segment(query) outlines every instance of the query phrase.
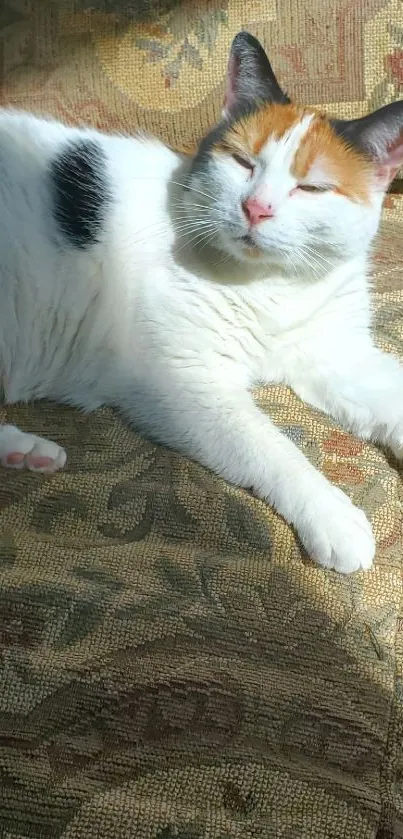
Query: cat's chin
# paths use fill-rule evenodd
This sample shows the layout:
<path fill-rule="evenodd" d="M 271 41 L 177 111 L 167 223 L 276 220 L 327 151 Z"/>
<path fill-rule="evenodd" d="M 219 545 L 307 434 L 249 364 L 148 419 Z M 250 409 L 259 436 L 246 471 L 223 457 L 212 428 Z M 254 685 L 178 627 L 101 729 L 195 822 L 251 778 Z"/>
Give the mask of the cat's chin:
<path fill-rule="evenodd" d="M 267 254 L 264 253 L 259 247 L 255 245 L 251 246 L 239 248 L 236 254 L 237 259 L 241 262 L 247 263 L 254 262 L 267 262 L 268 260 Z"/>
<path fill-rule="evenodd" d="M 267 255 L 251 237 L 245 235 L 240 241 L 240 250 L 242 258 L 246 261 L 259 261 L 267 259 Z"/>
<path fill-rule="evenodd" d="M 284 259 L 281 254 L 277 253 L 273 250 L 269 251 L 263 249 L 251 238 L 246 236 L 237 238 L 224 240 L 221 244 L 221 249 L 225 251 L 229 256 L 236 259 L 239 263 L 251 265 L 260 265 L 275 266 L 281 269 L 285 267 Z"/>
<path fill-rule="evenodd" d="M 263 250 L 259 246 L 251 237 L 246 235 L 238 238 L 223 237 L 220 245 L 221 249 L 227 253 L 231 257 L 242 263 L 261 263 L 271 261 L 268 253 Z"/>

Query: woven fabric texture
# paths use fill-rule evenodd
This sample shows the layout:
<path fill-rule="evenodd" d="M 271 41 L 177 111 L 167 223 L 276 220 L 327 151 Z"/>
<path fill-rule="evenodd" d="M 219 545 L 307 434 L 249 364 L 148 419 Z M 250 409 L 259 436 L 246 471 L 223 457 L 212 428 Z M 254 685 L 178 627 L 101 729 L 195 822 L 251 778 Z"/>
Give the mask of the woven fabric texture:
<path fill-rule="evenodd" d="M 112 126 L 128 132 L 139 125 L 179 147 L 190 147 L 219 114 L 230 42 L 237 31 L 245 27 L 264 41 L 279 79 L 297 101 L 322 107 L 341 117 L 358 116 L 401 96 L 403 85 L 403 18 L 401 0 L 341 0 L 336 4 L 307 0 L 299 5 L 291 0 L 96 0 L 4 0 L 0 14 L 0 102 L 53 114 L 71 122 L 89 122 L 107 128 Z"/>
<path fill-rule="evenodd" d="M 0 491 L 0 835 L 6 839 L 318 839 L 396 839 L 403 836 L 403 758 L 402 469 L 374 447 L 358 441 L 320 414 L 308 409 L 284 387 L 258 390 L 257 401 L 321 470 L 368 512 L 379 544 L 374 571 L 346 578 L 318 569 L 304 556 L 292 531 L 265 505 L 176 454 L 143 440 L 108 409 L 86 417 L 76 411 L 47 404 L 0 408 L 0 419 L 61 441 L 70 455 L 66 472 L 49 477 L 2 471 Z M 322 105 L 340 116 L 358 114 L 398 97 L 403 79 L 403 14 L 399 0 L 275 2 L 271 0 L 165 0 L 5 0 L 0 8 L 0 103 L 53 114 L 71 122 L 84 122 L 131 132 L 139 125 L 183 149 L 191 146 L 219 112 L 229 43 L 243 25 L 260 36 L 290 94 L 304 102 Z M 403 357 L 403 201 L 390 195 L 373 263 L 377 343 Z"/>

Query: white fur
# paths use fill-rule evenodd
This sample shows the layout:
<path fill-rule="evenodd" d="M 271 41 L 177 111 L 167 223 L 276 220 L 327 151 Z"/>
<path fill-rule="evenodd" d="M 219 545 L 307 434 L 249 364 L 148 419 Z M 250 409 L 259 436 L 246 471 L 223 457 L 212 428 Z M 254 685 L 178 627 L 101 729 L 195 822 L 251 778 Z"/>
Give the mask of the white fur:
<path fill-rule="evenodd" d="M 287 383 L 306 401 L 333 416 L 359 436 L 388 444 L 398 456 L 403 452 L 403 372 L 397 361 L 375 349 L 370 334 L 370 306 L 366 276 L 369 247 L 379 222 L 382 196 L 374 187 L 370 205 L 355 203 L 335 193 L 289 195 L 295 185 L 289 171 L 290 155 L 307 123 L 278 144 L 267 144 L 252 176 L 229 157 L 212 157 L 207 167 L 188 176 L 187 163 L 157 141 L 82 132 L 24 114 L 2 111 L 0 121 L 0 373 L 6 402 L 47 397 L 91 410 L 104 403 L 119 406 L 143 433 L 187 454 L 240 487 L 250 487 L 294 525 L 309 554 L 323 566 L 345 572 L 371 567 L 375 549 L 371 528 L 363 512 L 325 479 L 255 405 L 249 391 L 256 382 Z M 105 153 L 113 198 L 100 243 L 85 251 L 56 248 L 50 233 L 49 205 L 45 178 L 49 162 L 67 139 L 82 133 L 97 139 Z M 238 237 L 248 232 L 240 203 L 249 194 L 260 194 L 275 205 L 275 217 L 260 225 L 255 239 L 265 252 L 261 259 L 251 259 Z M 5 464 L 8 452 L 51 456 L 53 469 L 65 461 L 62 449 L 36 448 L 38 439 L 5 425 L 0 432 L 0 456 Z M 184 198 L 180 185 L 186 178 L 190 187 Z M 35 459 L 24 464 L 35 469 Z"/>

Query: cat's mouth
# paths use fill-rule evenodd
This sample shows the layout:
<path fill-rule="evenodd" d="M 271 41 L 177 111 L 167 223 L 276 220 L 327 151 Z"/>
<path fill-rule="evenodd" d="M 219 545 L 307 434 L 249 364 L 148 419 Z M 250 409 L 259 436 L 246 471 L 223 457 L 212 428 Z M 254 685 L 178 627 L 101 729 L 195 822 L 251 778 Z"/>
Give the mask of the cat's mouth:
<path fill-rule="evenodd" d="M 246 234 L 239 237 L 238 241 L 244 246 L 248 248 L 254 248 L 258 247 L 256 242 L 251 234 Z"/>
<path fill-rule="evenodd" d="M 258 244 L 252 235 L 249 233 L 237 238 L 237 241 L 241 246 L 244 251 L 246 256 L 253 258 L 261 257 L 262 253 L 262 248 Z"/>

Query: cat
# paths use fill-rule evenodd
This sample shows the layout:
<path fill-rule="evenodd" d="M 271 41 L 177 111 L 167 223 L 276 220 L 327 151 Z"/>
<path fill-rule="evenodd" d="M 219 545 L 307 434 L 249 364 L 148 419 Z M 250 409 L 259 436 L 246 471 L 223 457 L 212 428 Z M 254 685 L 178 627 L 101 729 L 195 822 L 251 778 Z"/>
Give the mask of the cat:
<path fill-rule="evenodd" d="M 347 121 L 332 119 L 314 109 L 294 105 L 280 87 L 262 45 L 248 32 L 239 32 L 231 45 L 222 115 L 217 125 L 203 138 L 194 156 L 179 155 L 157 140 L 139 134 L 134 138 L 63 126 L 57 122 L 6 109 L 0 112 L 0 380 L 5 403 L 47 398 L 91 411 L 104 403 L 119 408 L 141 433 L 200 462 L 233 484 L 250 489 L 293 525 L 310 557 L 324 567 L 347 573 L 373 566 L 375 541 L 366 515 L 324 477 L 256 405 L 250 391 L 258 383 L 287 383 L 303 401 L 330 415 L 359 437 L 388 446 L 396 457 L 403 457 L 403 369 L 395 358 L 376 349 L 371 336 L 371 305 L 367 275 L 370 251 L 378 226 L 385 192 L 403 160 L 403 102 L 392 103 L 363 118 Z M 4 466 L 50 472 L 65 465 L 66 455 L 60 445 L 7 425 L 0 426 L 0 458 Z"/>

